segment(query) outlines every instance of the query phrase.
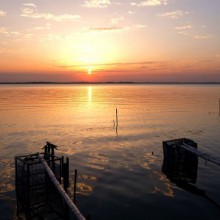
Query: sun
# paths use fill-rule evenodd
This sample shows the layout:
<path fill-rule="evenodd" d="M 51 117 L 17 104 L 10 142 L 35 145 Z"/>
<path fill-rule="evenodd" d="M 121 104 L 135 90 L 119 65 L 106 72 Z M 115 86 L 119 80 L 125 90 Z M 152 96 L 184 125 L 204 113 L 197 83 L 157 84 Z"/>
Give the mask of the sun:
<path fill-rule="evenodd" d="M 92 67 L 90 65 L 88 68 L 88 75 L 91 75 L 92 73 Z"/>

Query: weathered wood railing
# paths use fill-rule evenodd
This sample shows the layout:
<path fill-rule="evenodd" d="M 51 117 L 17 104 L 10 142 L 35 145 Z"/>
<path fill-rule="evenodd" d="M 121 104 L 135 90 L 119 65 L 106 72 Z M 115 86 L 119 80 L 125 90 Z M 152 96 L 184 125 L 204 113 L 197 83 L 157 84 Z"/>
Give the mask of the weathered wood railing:
<path fill-rule="evenodd" d="M 81 213 L 77 207 L 72 201 L 60 184 L 56 178 L 53 172 L 52 172 L 45 159 L 39 154 L 38 156 L 44 167 L 51 181 L 52 182 L 59 193 L 69 208 L 70 211 L 76 216 L 77 220 L 86 220 L 86 219 Z"/>
<path fill-rule="evenodd" d="M 193 147 L 183 142 L 183 143 L 179 145 L 182 148 L 186 150 L 191 152 L 192 153 L 206 160 L 207 161 L 211 162 L 219 166 L 220 166 L 220 161 L 216 158 L 201 151 L 196 148 Z"/>

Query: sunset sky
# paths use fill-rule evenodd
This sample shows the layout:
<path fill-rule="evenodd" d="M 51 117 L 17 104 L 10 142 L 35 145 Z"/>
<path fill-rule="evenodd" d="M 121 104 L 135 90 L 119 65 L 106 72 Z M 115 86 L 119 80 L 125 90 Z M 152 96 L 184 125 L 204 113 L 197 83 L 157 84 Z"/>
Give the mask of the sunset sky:
<path fill-rule="evenodd" d="M 11 0 L 0 0 L 0 82 L 42 81 L 67 82 L 74 81 L 93 82 L 122 81 L 145 82 L 151 81 L 156 82 L 189 82 L 220 81 L 220 0 L 94 0 Z"/>

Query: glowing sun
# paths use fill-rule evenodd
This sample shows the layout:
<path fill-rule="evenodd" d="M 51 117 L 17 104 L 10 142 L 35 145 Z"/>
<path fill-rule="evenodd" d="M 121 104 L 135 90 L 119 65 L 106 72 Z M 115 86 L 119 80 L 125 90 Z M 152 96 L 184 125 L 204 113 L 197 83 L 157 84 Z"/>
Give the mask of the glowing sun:
<path fill-rule="evenodd" d="M 91 75 L 92 73 L 92 67 L 88 67 L 88 75 Z"/>

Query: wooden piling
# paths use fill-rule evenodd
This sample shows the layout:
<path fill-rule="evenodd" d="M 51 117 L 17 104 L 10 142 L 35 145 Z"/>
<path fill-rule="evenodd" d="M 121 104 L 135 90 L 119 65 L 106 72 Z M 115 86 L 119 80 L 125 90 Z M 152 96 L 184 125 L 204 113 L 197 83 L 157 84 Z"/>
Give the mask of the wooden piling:
<path fill-rule="evenodd" d="M 67 156 L 66 160 L 67 166 L 67 178 L 66 176 L 67 180 L 67 187 L 69 187 L 69 158 Z"/>
<path fill-rule="evenodd" d="M 118 112 L 116 107 L 116 127 L 118 127 Z"/>
<path fill-rule="evenodd" d="M 63 168 L 64 160 L 64 156 L 62 156 L 61 159 L 61 177 L 63 177 Z"/>
<path fill-rule="evenodd" d="M 17 184 L 18 178 L 17 179 L 18 175 L 18 171 L 17 162 L 17 157 L 15 157 L 15 180 L 16 194 L 16 198 L 19 198 L 18 197 L 18 193 L 17 189 L 18 185 L 17 187 L 18 182 Z M 18 199 L 16 199 L 17 208 L 16 211 L 17 217 L 18 215 L 19 211 L 18 208 L 19 210 L 18 206 L 19 208 L 19 203 Z"/>
<path fill-rule="evenodd" d="M 69 158 L 67 157 L 66 159 L 66 163 L 63 163 L 63 181 L 64 189 L 67 193 L 67 189 L 69 186 Z"/>
<path fill-rule="evenodd" d="M 74 190 L 73 201 L 76 205 L 76 193 L 77 179 L 77 169 L 75 169 L 74 182 Z"/>
<path fill-rule="evenodd" d="M 220 115 L 220 97 L 219 99 L 219 117 Z"/>

